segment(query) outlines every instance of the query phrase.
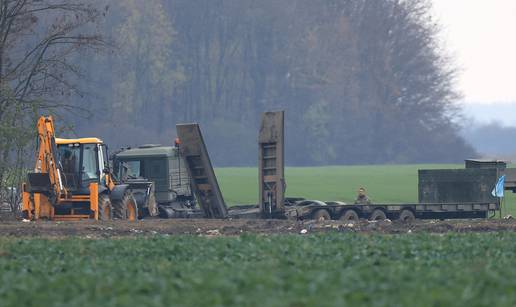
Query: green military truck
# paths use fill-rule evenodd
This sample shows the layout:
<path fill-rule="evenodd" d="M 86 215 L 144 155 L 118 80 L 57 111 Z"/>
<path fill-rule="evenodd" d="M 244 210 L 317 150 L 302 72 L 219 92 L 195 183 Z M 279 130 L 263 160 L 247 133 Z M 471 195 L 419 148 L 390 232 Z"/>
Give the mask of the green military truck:
<path fill-rule="evenodd" d="M 138 203 L 147 203 L 144 199 L 145 195 L 149 195 L 155 199 L 160 217 L 164 218 L 183 217 L 194 217 L 198 214 L 201 218 L 203 213 L 196 209 L 196 203 L 192 192 L 189 175 L 186 166 L 185 161 L 180 157 L 178 149 L 174 146 L 164 146 L 151 144 L 149 145 L 144 145 L 134 148 L 126 148 L 117 153 L 113 157 L 113 168 L 116 175 L 125 183 L 129 184 Z M 149 209 L 145 209 L 141 216 L 155 215 Z M 154 193 L 147 193 L 150 191 L 144 191 L 153 185 Z M 149 182 L 154 183 L 149 186 Z"/>

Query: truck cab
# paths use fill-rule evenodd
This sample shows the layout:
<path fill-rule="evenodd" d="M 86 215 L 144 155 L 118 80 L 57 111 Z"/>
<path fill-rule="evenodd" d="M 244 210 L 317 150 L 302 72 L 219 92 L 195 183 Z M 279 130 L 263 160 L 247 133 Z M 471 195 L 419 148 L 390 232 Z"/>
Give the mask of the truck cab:
<path fill-rule="evenodd" d="M 195 200 L 190 186 L 191 182 L 186 167 L 186 163 L 180 155 L 178 149 L 172 146 L 148 145 L 143 145 L 135 148 L 127 148 L 117 153 L 113 157 L 113 169 L 118 178 L 125 182 L 135 182 L 143 180 L 148 180 L 154 182 L 154 194 L 161 215 L 168 208 L 178 209 L 176 210 L 195 208 Z"/>

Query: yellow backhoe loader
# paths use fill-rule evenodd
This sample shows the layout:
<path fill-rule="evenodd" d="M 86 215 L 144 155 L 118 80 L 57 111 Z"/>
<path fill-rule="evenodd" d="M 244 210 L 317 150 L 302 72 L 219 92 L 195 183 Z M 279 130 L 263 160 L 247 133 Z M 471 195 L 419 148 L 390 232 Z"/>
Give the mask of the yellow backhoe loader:
<path fill-rule="evenodd" d="M 116 182 L 109 169 L 108 162 L 107 146 L 99 138 L 60 139 L 55 137 L 54 123 L 52 117 L 41 116 L 37 123 L 38 139 L 35 171 L 28 173 L 28 182 L 23 184 L 23 190 L 22 211 L 25 218 L 35 220 L 41 219 L 60 220 L 74 220 L 89 219 L 102 220 L 119 219 L 136 220 L 138 216 L 137 204 L 127 184 L 120 184 Z"/>

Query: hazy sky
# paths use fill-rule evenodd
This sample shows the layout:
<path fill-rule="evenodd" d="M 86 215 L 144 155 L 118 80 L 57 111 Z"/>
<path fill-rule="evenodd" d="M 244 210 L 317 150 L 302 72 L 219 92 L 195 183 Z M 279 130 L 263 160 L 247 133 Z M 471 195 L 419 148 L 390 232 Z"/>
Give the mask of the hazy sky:
<path fill-rule="evenodd" d="M 443 26 L 443 45 L 454 57 L 461 70 L 457 86 L 463 93 L 465 102 L 491 103 L 496 102 L 516 102 L 516 0 L 432 0 L 434 4 L 435 15 Z"/>

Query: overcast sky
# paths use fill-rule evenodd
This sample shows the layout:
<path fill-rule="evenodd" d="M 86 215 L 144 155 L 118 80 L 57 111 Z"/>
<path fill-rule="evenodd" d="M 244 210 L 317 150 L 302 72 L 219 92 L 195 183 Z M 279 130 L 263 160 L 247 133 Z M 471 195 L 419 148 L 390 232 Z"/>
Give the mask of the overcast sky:
<path fill-rule="evenodd" d="M 465 102 L 471 103 L 516 102 L 516 0 L 433 0 L 435 14 L 443 27 L 443 44 L 455 59 L 461 70 L 458 87 L 463 93 Z"/>

